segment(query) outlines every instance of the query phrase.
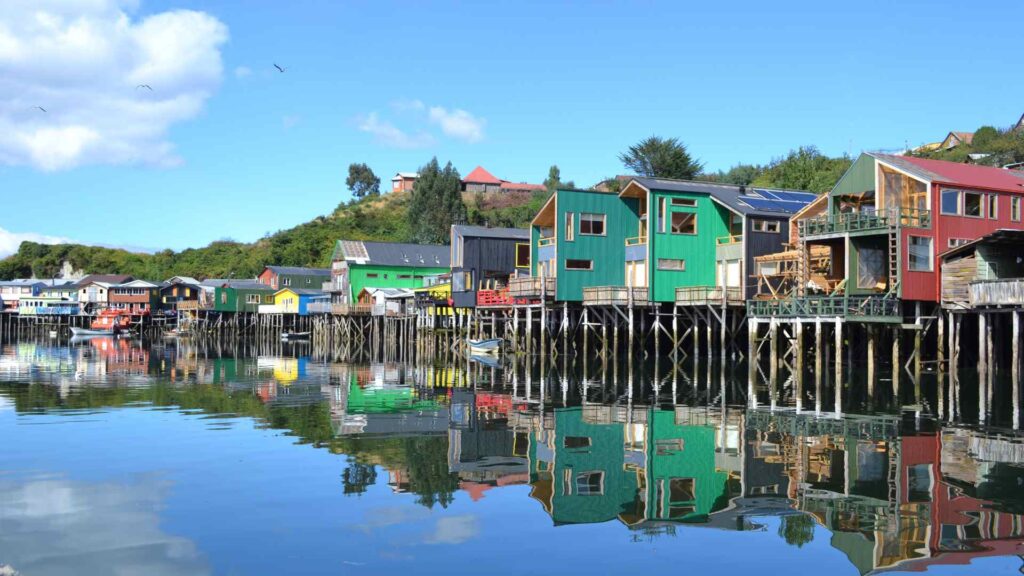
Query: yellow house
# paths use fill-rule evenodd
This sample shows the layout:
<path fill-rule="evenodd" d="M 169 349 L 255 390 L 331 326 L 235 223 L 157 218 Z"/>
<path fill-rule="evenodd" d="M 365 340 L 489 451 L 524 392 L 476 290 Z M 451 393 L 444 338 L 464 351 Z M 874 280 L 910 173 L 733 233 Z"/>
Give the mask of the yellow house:
<path fill-rule="evenodd" d="M 448 316 L 452 315 L 451 299 L 452 289 L 451 282 L 413 289 L 413 291 L 416 295 L 417 301 L 424 297 L 424 293 L 431 302 L 427 307 L 427 311 L 428 315 L 443 315 Z"/>
<path fill-rule="evenodd" d="M 319 290 L 295 288 L 282 288 L 273 294 L 273 304 L 261 305 L 259 309 L 260 313 L 290 314 L 307 315 L 309 311 L 309 304 L 316 302 L 329 302 L 329 295 Z"/>

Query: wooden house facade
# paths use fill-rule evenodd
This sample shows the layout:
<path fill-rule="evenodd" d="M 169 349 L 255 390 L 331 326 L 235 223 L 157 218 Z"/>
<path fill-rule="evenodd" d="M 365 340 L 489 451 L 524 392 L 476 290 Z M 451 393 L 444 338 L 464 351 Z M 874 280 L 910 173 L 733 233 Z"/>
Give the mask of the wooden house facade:
<path fill-rule="evenodd" d="M 451 229 L 451 248 L 452 300 L 455 307 L 468 308 L 495 303 L 502 299 L 501 294 L 505 294 L 509 279 L 516 275 L 530 275 L 530 231 L 526 229 L 495 228 L 461 225 L 453 225 Z"/>
<path fill-rule="evenodd" d="M 902 321 L 902 302 L 939 303 L 942 295 L 941 253 L 1001 229 L 1024 230 L 1021 217 L 1024 192 L 1024 173 L 998 168 L 875 153 L 862 153 L 829 194 L 826 213 L 800 222 L 798 248 L 806 259 L 817 250 L 827 250 L 830 263 L 829 274 L 815 278 L 805 266 L 800 272 L 799 291 L 791 305 L 754 301 L 749 310 L 752 315 L 820 315 L 838 315 L 870 321 Z"/>
<path fill-rule="evenodd" d="M 201 291 L 200 282 L 194 278 L 186 277 L 176 276 L 169 279 L 162 284 L 160 290 L 160 304 L 163 309 L 175 311 L 179 310 L 192 309 L 198 307 L 199 296 Z"/>
<path fill-rule="evenodd" d="M 287 288 L 320 290 L 325 282 L 330 280 L 331 273 L 330 269 L 284 266 L 266 266 L 257 278 L 258 282 L 275 290 Z"/>
<path fill-rule="evenodd" d="M 582 302 L 584 287 L 625 286 L 625 265 L 627 239 L 637 234 L 640 220 L 639 202 L 633 198 L 620 198 L 616 193 L 591 190 L 559 189 L 551 196 L 531 222 L 531 270 L 535 281 L 527 282 L 538 292 L 543 281 L 545 288 L 554 288 L 554 295 L 547 289 L 543 290 L 545 297 L 567 302 Z M 512 291 L 521 294 L 529 291 L 517 285 Z"/>
<path fill-rule="evenodd" d="M 123 311 L 132 315 L 150 315 L 160 308 L 160 299 L 161 285 L 143 280 L 135 280 L 121 284 L 109 286 L 109 308 Z"/>
<path fill-rule="evenodd" d="M 214 288 L 213 303 L 213 310 L 220 312 L 237 312 L 254 313 L 259 312 L 259 305 L 274 304 L 274 296 L 275 290 L 255 280 L 227 280 Z"/>
<path fill-rule="evenodd" d="M 331 302 L 339 304 L 349 304 L 354 302 L 361 291 L 367 287 L 380 288 L 400 288 L 415 289 L 425 286 L 427 278 L 450 273 L 451 254 L 448 246 L 436 245 L 338 240 L 332 256 L 331 279 L 323 288 L 331 294 Z"/>

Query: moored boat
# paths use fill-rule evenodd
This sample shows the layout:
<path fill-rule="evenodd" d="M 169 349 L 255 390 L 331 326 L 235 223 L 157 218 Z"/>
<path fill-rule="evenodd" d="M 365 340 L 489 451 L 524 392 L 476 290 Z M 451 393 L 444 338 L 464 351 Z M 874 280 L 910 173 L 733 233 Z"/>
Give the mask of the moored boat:
<path fill-rule="evenodd" d="M 281 340 L 299 340 L 308 339 L 312 333 L 308 331 L 302 332 L 290 332 L 286 331 L 281 333 Z"/>
<path fill-rule="evenodd" d="M 467 339 L 467 342 L 470 348 L 471 354 L 493 354 L 498 352 L 503 341 L 501 338 L 493 338 L 491 339 Z"/>

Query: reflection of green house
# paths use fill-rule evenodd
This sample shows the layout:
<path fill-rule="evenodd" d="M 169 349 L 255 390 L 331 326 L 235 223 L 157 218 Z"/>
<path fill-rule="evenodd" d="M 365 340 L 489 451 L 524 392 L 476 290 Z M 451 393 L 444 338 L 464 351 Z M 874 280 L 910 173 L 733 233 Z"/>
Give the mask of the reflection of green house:
<path fill-rule="evenodd" d="M 534 486 L 532 495 L 543 503 L 556 524 L 605 522 L 616 518 L 634 501 L 637 489 L 637 474 L 625 470 L 623 464 L 624 429 L 621 424 L 592 424 L 584 421 L 581 407 L 555 410 L 555 431 L 549 438 L 531 438 L 531 482 Z"/>
<path fill-rule="evenodd" d="M 359 386 L 354 376 L 350 385 L 347 406 L 347 412 L 351 414 L 371 414 L 392 413 L 410 410 L 435 410 L 439 407 L 435 401 L 418 398 L 412 387 L 403 386 L 389 387 L 380 388 Z"/>
<path fill-rule="evenodd" d="M 650 410 L 645 432 L 644 449 L 646 453 L 645 485 L 646 498 L 638 503 L 636 514 L 647 520 L 669 520 L 683 522 L 705 522 L 709 514 L 725 507 L 728 499 L 727 473 L 715 469 L 715 428 L 705 426 L 681 426 L 676 424 L 674 411 Z"/>

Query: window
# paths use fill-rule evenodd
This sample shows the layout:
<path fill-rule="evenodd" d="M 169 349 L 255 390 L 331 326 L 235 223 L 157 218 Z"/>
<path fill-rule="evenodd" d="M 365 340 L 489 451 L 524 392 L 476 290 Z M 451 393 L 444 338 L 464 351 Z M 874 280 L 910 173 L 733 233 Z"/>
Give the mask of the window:
<path fill-rule="evenodd" d="M 565 222 L 565 241 L 574 241 L 575 230 L 574 229 L 574 213 L 570 212 L 567 212 Z"/>
<path fill-rule="evenodd" d="M 580 233 L 583 235 L 592 235 L 603 236 L 605 233 L 605 214 L 580 213 Z"/>
<path fill-rule="evenodd" d="M 963 215 L 973 217 L 982 217 L 982 213 L 983 195 L 979 193 L 969 192 L 964 191 L 963 194 Z"/>
<path fill-rule="evenodd" d="M 994 194 L 987 194 L 987 209 L 988 207 L 987 215 L 989 219 L 998 219 L 998 195 Z"/>
<path fill-rule="evenodd" d="M 883 245 L 857 246 L 857 287 L 864 289 L 873 289 L 885 284 L 887 275 L 887 248 Z"/>
<path fill-rule="evenodd" d="M 966 244 L 971 241 L 967 239 L 957 238 L 948 238 L 948 247 L 951 248 L 957 247 Z"/>
<path fill-rule="evenodd" d="M 226 304 L 227 302 L 227 293 L 226 291 L 222 291 L 220 301 L 221 299 L 221 304 Z"/>
<path fill-rule="evenodd" d="M 377 273 L 370 273 L 366 274 L 366 276 L 367 279 L 375 279 L 379 278 L 379 274 Z"/>
<path fill-rule="evenodd" d="M 696 207 L 697 203 L 696 199 L 688 198 L 673 198 L 671 201 L 672 206 L 691 207 Z"/>
<path fill-rule="evenodd" d="M 941 191 L 941 204 L 940 209 L 942 214 L 953 215 L 961 215 L 961 194 L 960 190 L 943 188 Z"/>
<path fill-rule="evenodd" d="M 697 215 L 690 213 L 672 212 L 671 229 L 672 234 L 680 234 L 695 235 L 697 232 Z"/>
<path fill-rule="evenodd" d="M 667 259 L 659 258 L 657 261 L 657 270 L 678 271 L 685 271 L 685 259 Z"/>
<path fill-rule="evenodd" d="M 928 237 L 909 236 L 908 255 L 908 268 L 912 271 L 923 271 L 928 272 L 932 271 L 932 238 Z"/>
<path fill-rule="evenodd" d="M 312 283 L 312 279 L 310 278 L 306 278 L 305 281 L 306 284 L 308 285 Z"/>
<path fill-rule="evenodd" d="M 1011 206 L 1010 217 L 1012 221 L 1019 222 L 1021 221 L 1021 197 L 1011 197 Z"/>
<path fill-rule="evenodd" d="M 530 248 L 529 244 L 517 243 L 515 247 L 515 268 L 530 268 Z"/>
<path fill-rule="evenodd" d="M 589 471 L 578 474 L 575 479 L 576 493 L 580 495 L 602 495 L 604 486 L 603 482 L 604 474 L 602 471 Z"/>
<path fill-rule="evenodd" d="M 758 263 L 757 267 L 758 275 L 763 276 L 770 276 L 778 274 L 778 263 L 773 262 L 769 263 Z"/>
<path fill-rule="evenodd" d="M 756 232 L 777 233 L 780 231 L 780 222 L 776 220 L 754 219 L 752 221 L 752 230 Z"/>
<path fill-rule="evenodd" d="M 452 275 L 452 292 L 459 292 L 472 291 L 473 283 L 471 271 L 466 271 L 464 272 L 454 272 Z"/>
<path fill-rule="evenodd" d="M 396 277 L 399 279 L 412 279 L 412 275 L 408 274 L 400 274 Z"/>
<path fill-rule="evenodd" d="M 695 482 L 693 478 L 671 478 L 669 484 L 669 496 L 671 502 L 687 502 L 695 500 Z"/>
<path fill-rule="evenodd" d="M 566 259 L 565 266 L 566 270 L 592 270 L 593 264 L 592 260 L 574 259 Z"/>
<path fill-rule="evenodd" d="M 663 197 L 658 199 L 658 218 L 657 227 L 659 233 L 664 233 L 666 229 L 667 199 Z"/>
<path fill-rule="evenodd" d="M 260 304 L 260 294 L 246 294 L 246 304 Z"/>
<path fill-rule="evenodd" d="M 564 447 L 571 449 L 587 448 L 591 446 L 591 440 L 589 437 L 581 436 L 567 436 L 564 440 Z"/>

